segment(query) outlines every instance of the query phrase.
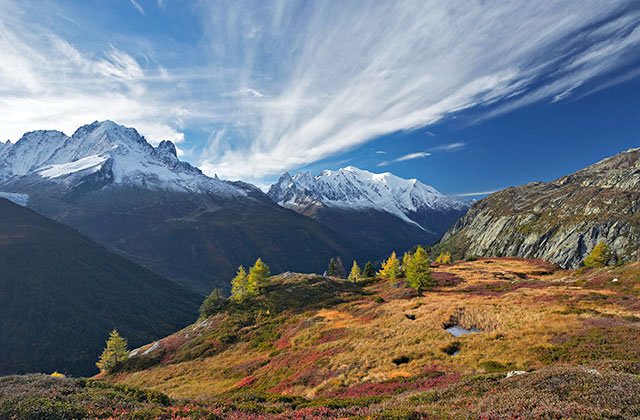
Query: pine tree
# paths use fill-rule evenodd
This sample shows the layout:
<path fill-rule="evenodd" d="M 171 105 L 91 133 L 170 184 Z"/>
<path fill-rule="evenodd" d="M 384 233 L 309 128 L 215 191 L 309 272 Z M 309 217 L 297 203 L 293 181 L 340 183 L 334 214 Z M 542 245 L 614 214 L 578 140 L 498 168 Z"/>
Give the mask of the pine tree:
<path fill-rule="evenodd" d="M 430 264 L 427 252 L 423 247 L 419 246 L 413 254 L 410 262 L 406 269 L 407 284 L 421 294 L 424 289 L 435 287 L 435 281 L 432 279 L 430 271 Z"/>
<path fill-rule="evenodd" d="M 336 276 L 337 268 L 337 264 L 335 259 L 333 258 L 331 258 L 328 265 L 327 270 L 327 276 L 331 276 L 332 277 Z"/>
<path fill-rule="evenodd" d="M 199 309 L 200 317 L 205 318 L 210 316 L 220 311 L 224 307 L 226 300 L 222 294 L 221 289 L 215 288 L 205 299 L 201 305 Z"/>
<path fill-rule="evenodd" d="M 253 266 L 250 270 L 247 279 L 247 291 L 249 295 L 254 296 L 260 295 L 264 290 L 264 288 L 268 285 L 270 273 L 269 268 L 259 257 Z"/>
<path fill-rule="evenodd" d="M 394 250 L 391 255 L 383 264 L 381 269 L 378 273 L 379 276 L 383 278 L 391 281 L 395 281 L 401 274 L 400 263 Z"/>
<path fill-rule="evenodd" d="M 348 279 L 353 282 L 358 282 L 361 278 L 362 277 L 361 270 L 356 261 L 354 259 L 353 263 Z"/>
<path fill-rule="evenodd" d="M 452 256 L 450 252 L 441 252 L 439 256 L 436 258 L 435 262 L 439 264 L 442 264 L 447 265 L 452 263 Z"/>
<path fill-rule="evenodd" d="M 370 261 L 367 261 L 367 262 L 365 265 L 362 273 L 364 278 L 371 278 L 375 276 L 375 271 L 373 265 Z"/>
<path fill-rule="evenodd" d="M 245 300 L 248 296 L 248 277 L 245 269 L 242 265 L 238 267 L 237 275 L 231 280 L 231 297 L 234 301 L 241 302 Z"/>
<path fill-rule="evenodd" d="M 603 242 L 599 242 L 592 250 L 588 256 L 584 259 L 583 263 L 585 267 L 592 268 L 600 268 L 606 266 L 609 261 L 613 257 L 610 248 Z"/>
<path fill-rule="evenodd" d="M 345 278 L 346 274 L 346 271 L 343 263 L 340 257 L 336 257 L 336 277 L 343 278 Z"/>
<path fill-rule="evenodd" d="M 120 336 L 120 335 L 116 329 L 114 329 L 106 342 L 106 346 L 101 355 L 96 365 L 100 370 L 101 372 L 106 373 L 112 372 L 117 365 L 127 360 L 129 352 L 127 348 L 127 340 Z"/>

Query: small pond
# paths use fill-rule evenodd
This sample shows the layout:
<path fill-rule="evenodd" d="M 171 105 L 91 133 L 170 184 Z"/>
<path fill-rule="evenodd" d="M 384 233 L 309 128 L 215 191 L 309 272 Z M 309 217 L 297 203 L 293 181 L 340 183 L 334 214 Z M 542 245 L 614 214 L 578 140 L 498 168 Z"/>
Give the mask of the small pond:
<path fill-rule="evenodd" d="M 466 329 L 457 325 L 453 325 L 445 329 L 446 331 L 455 337 L 458 337 L 469 334 L 476 333 L 482 331 L 476 328 Z"/>

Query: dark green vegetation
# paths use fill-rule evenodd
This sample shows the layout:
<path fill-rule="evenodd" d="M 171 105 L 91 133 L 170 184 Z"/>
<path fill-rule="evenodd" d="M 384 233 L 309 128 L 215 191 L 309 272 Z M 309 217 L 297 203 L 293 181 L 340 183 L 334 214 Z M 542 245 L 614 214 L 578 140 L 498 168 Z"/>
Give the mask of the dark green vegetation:
<path fill-rule="evenodd" d="M 70 228 L 50 220 L 30 210 L 0 198 L 0 374 L 59 371 L 76 374 L 91 374 L 97 372 L 95 362 L 110 331 L 116 327 L 135 347 L 165 335 L 193 321 L 196 316 L 201 297 L 99 246 Z"/>

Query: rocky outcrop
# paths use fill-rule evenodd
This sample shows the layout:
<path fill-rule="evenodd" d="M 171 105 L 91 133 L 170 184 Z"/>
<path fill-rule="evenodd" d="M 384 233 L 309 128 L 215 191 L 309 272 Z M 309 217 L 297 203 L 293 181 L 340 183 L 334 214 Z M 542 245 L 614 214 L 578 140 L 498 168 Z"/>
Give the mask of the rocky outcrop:
<path fill-rule="evenodd" d="M 598 242 L 605 242 L 613 251 L 617 260 L 640 259 L 640 149 L 633 149 L 604 160 L 575 173 L 548 183 L 533 183 L 500 191 L 478 202 L 443 236 L 442 244 L 453 247 L 465 256 L 514 256 L 545 259 L 566 268 L 576 268 Z"/>

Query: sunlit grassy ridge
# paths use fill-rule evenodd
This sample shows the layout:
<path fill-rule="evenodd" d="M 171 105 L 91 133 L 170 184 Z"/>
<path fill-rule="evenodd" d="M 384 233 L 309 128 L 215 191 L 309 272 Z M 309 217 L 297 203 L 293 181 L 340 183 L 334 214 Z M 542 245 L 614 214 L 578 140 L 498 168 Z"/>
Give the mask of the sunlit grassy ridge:
<path fill-rule="evenodd" d="M 640 337 L 638 322 L 640 271 L 638 263 L 615 269 L 574 272 L 559 270 L 543 262 L 513 259 L 483 259 L 435 268 L 433 274 L 438 281 L 437 288 L 421 297 L 403 286 L 402 282 L 392 283 L 376 280 L 360 285 L 337 279 L 295 274 L 276 276 L 266 294 L 244 305 L 231 305 L 221 313 L 199 322 L 155 344 L 155 348 L 138 360 L 155 366 L 136 372 L 119 373 L 112 380 L 165 392 L 171 396 L 203 399 L 238 391 L 251 391 L 316 398 L 387 396 L 418 388 L 423 381 L 435 387 L 456 383 L 469 375 L 516 370 L 535 370 L 557 362 L 582 364 L 605 363 L 612 367 L 640 359 L 640 350 L 634 344 Z M 450 324 L 479 329 L 479 333 L 453 337 L 443 328 Z M 151 348 L 151 344 L 139 350 L 139 354 Z M 449 355 L 451 346 L 459 352 Z"/>

